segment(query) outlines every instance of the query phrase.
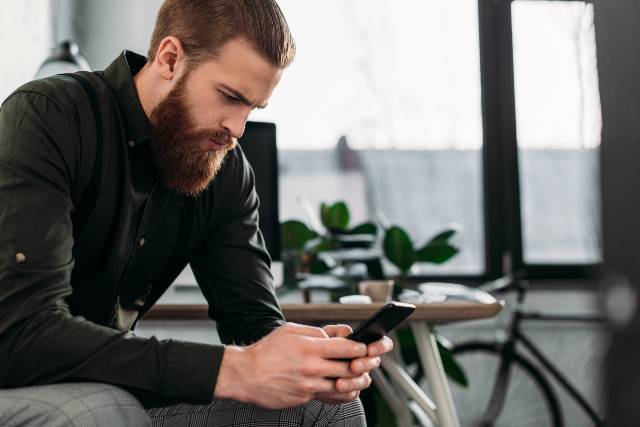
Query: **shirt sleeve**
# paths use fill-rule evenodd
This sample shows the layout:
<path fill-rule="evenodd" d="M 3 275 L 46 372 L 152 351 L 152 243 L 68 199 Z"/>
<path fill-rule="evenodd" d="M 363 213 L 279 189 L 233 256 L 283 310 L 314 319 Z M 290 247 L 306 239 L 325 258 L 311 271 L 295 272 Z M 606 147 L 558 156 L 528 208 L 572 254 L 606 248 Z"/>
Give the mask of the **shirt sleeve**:
<path fill-rule="evenodd" d="M 137 337 L 126 331 L 120 331 L 96 324 L 71 313 L 65 300 L 72 292 L 70 278 L 73 267 L 72 206 L 71 195 L 78 168 L 79 148 L 78 113 L 40 93 L 21 91 L 10 96 L 0 110 L 0 388 L 6 388 L 69 381 L 92 381 L 109 383 L 133 390 L 192 401 L 209 402 L 211 398 L 224 347 L 177 341 Z M 194 366 L 200 371 L 198 375 L 193 374 Z"/>
<path fill-rule="evenodd" d="M 222 342 L 243 345 L 255 342 L 284 323 L 284 318 L 276 298 L 270 266 L 271 261 L 259 228 L 259 218 L 258 213 L 259 199 L 255 189 L 254 175 L 250 165 L 239 146 L 230 153 L 225 161 L 229 172 L 217 186 L 218 206 L 214 223 L 200 250 L 190 263 L 197 281 L 209 305 L 209 315 L 217 324 L 218 332 Z"/>

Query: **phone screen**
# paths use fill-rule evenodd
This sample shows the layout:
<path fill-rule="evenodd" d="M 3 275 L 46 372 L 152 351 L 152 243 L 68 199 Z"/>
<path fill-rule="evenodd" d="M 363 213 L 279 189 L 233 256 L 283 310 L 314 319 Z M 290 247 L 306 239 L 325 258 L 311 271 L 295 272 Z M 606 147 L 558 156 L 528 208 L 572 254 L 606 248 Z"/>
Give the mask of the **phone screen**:
<path fill-rule="evenodd" d="M 381 308 L 370 317 L 361 323 L 347 338 L 367 344 L 369 344 L 380 339 L 410 315 L 416 309 L 413 304 L 394 302 L 390 302 Z"/>

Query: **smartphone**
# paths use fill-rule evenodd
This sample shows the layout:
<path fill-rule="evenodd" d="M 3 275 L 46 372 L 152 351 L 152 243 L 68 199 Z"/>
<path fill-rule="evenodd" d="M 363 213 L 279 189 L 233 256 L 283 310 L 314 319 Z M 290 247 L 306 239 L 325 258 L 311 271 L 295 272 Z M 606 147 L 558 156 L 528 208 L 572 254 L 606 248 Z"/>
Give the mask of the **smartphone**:
<path fill-rule="evenodd" d="M 361 323 L 347 338 L 367 344 L 369 344 L 380 339 L 410 315 L 415 309 L 415 305 L 406 303 L 396 302 L 389 302 L 378 310 L 370 317 Z"/>

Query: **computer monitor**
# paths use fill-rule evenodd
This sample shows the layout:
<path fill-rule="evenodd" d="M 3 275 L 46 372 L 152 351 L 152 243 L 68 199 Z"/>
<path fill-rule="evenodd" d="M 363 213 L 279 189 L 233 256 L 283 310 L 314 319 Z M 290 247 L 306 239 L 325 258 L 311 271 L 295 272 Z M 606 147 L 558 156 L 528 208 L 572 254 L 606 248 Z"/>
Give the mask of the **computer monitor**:
<path fill-rule="evenodd" d="M 267 249 L 274 261 L 281 261 L 281 246 L 278 201 L 278 164 L 276 138 L 276 127 L 274 123 L 252 122 L 247 122 L 244 134 L 239 142 L 245 154 L 253 169 L 255 176 L 256 191 L 260 199 L 259 214 L 259 225 L 264 237 Z"/>
<path fill-rule="evenodd" d="M 271 270 L 273 275 L 275 288 L 281 286 L 283 282 L 283 268 L 281 260 L 281 246 L 278 201 L 278 168 L 276 138 L 276 128 L 273 123 L 247 122 L 244 135 L 239 142 L 254 171 L 256 190 L 260 199 L 259 214 L 259 225 L 264 237 L 266 246 L 272 258 Z M 174 281 L 175 288 L 186 289 L 197 289 L 196 281 L 190 266 L 187 266 Z M 169 294 L 163 298 L 168 302 L 174 303 L 175 295 Z"/>

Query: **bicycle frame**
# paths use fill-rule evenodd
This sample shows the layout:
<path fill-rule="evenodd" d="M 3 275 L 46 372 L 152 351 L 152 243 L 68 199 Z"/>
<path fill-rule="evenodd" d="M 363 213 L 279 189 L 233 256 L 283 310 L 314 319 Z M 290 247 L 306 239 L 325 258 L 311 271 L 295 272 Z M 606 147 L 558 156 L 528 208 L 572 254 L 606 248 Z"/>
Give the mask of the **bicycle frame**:
<path fill-rule="evenodd" d="M 548 372 L 579 405 L 596 426 L 603 426 L 603 420 L 595 411 L 580 391 L 571 382 L 542 352 L 524 333 L 521 328 L 521 322 L 526 321 L 569 321 L 592 322 L 603 322 L 602 318 L 598 316 L 585 314 L 570 314 L 559 312 L 527 311 L 523 309 L 523 305 L 528 284 L 516 278 L 500 290 L 516 289 L 518 293 L 517 298 L 517 304 L 507 331 L 506 339 L 502 342 L 500 366 L 492 392 L 489 405 L 482 418 L 481 425 L 490 425 L 499 415 L 503 408 L 505 399 L 509 384 L 510 369 L 516 349 L 517 342 L 521 342 L 524 346 L 540 364 L 542 368 Z"/>

